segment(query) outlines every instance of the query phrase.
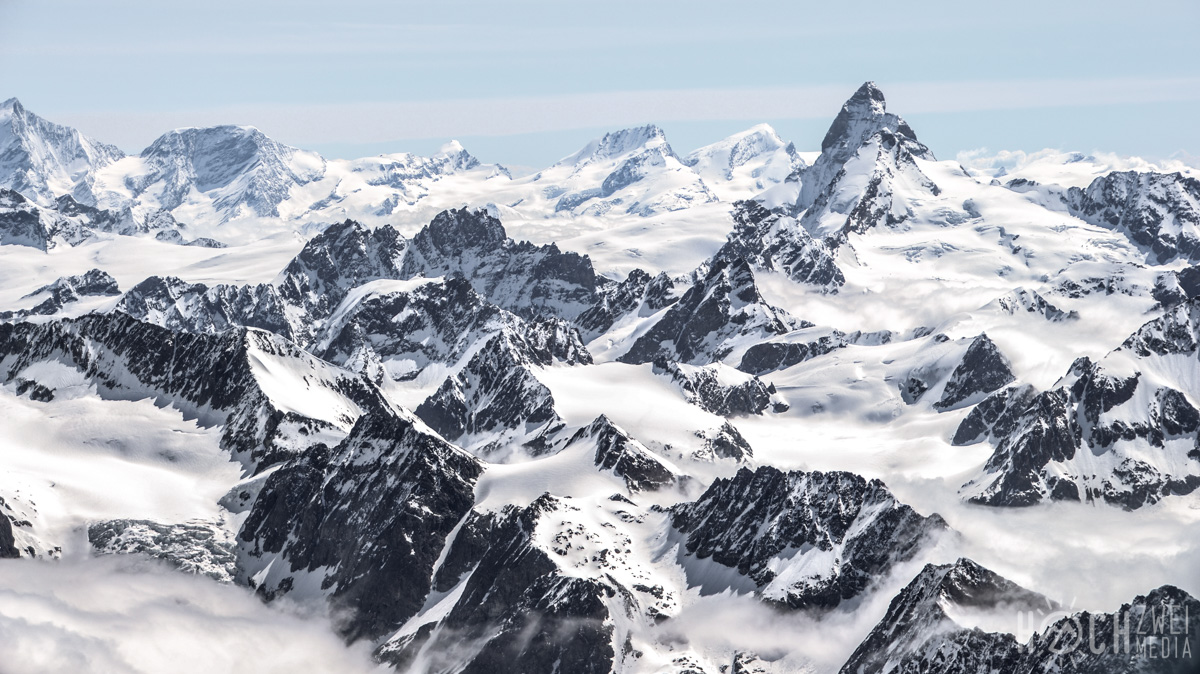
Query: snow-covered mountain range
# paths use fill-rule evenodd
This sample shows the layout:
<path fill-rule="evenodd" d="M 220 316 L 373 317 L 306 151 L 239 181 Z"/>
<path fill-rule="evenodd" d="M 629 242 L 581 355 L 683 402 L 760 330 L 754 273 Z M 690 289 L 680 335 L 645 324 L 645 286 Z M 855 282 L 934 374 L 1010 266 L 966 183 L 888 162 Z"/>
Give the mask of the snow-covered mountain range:
<path fill-rule="evenodd" d="M 1200 175 L 1141 162 L 1047 153 L 1027 162 L 938 160 L 868 82 L 837 113 L 817 152 L 803 152 L 763 124 L 680 157 L 656 125 L 610 132 L 548 168 L 519 178 L 452 143 L 430 158 L 405 153 L 345 161 L 286 146 L 250 126 L 171 130 L 135 157 L 37 117 L 13 98 L 0 106 L 0 411 L 0 555 L 7 565 L 132 556 L 325 618 L 332 633 L 395 671 L 516 673 L 947 672 L 1190 672 L 1200 660 L 1200 379 Z M 1062 641 L 1073 625 L 1095 625 L 1108 650 Z M 1149 621 L 1150 631 L 1123 633 L 1127 621 Z"/>

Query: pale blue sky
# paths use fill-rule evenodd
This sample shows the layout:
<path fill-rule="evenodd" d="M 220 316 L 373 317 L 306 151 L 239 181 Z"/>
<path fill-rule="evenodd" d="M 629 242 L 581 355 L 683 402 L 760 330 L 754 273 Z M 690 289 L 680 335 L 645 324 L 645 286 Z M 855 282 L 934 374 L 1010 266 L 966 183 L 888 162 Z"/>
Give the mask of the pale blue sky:
<path fill-rule="evenodd" d="M 1160 158 L 1179 151 L 1200 155 L 1195 109 L 1200 101 L 1200 4 L 1191 0 L 966 3 L 962 2 L 719 2 L 660 0 L 585 2 L 481 1 L 212 1 L 206 2 L 0 0 L 0 99 L 16 95 L 33 111 L 135 152 L 170 127 L 224 123 L 253 124 L 282 141 L 341 157 L 399 150 L 427 152 L 454 136 L 484 160 L 541 167 L 569 153 L 608 128 L 658 122 L 680 153 L 765 120 L 802 149 L 815 149 L 838 106 L 864 79 L 879 82 L 893 111 L 903 115 L 940 157 L 975 148 L 1101 150 Z"/>

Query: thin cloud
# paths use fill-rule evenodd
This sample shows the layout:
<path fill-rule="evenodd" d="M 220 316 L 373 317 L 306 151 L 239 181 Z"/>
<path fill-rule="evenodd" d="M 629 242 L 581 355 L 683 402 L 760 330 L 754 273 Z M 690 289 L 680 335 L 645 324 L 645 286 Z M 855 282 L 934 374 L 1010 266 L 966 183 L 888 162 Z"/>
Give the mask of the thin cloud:
<path fill-rule="evenodd" d="M 70 124 L 99 139 L 127 147 L 145 146 L 160 132 L 179 127 L 224 124 L 253 124 L 279 140 L 298 146 L 335 143 L 358 144 L 445 137 L 501 136 L 649 123 L 748 120 L 784 120 L 830 118 L 851 92 L 843 85 L 797 87 L 634 91 L 426 101 L 331 104 L 256 104 L 161 112 L 94 111 L 56 116 L 56 120 Z M 1119 79 L 882 83 L 891 109 L 904 114 L 946 113 L 1200 100 L 1200 78 L 1173 78 L 1149 79 L 1123 78 Z"/>

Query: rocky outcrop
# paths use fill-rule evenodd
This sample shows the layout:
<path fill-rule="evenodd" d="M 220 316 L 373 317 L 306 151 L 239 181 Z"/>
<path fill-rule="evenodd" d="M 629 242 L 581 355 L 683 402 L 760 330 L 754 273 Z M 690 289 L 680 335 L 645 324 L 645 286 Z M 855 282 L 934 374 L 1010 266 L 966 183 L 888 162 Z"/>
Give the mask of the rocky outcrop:
<path fill-rule="evenodd" d="M 94 234 L 89 222 L 78 218 L 68 218 L 52 208 L 40 206 L 14 190 L 0 189 L 0 244 L 27 246 L 46 251 L 60 245 L 76 246 L 92 238 Z"/>
<path fill-rule="evenodd" d="M 409 243 L 390 225 L 371 229 L 349 219 L 339 224 L 332 225 L 306 243 L 302 250 L 287 265 L 272 282 L 282 299 L 288 304 L 302 309 L 311 321 L 320 321 L 329 317 L 352 289 L 378 279 L 402 279 L 401 266 Z"/>
<path fill-rule="evenodd" d="M 817 240 L 794 218 L 769 210 L 756 201 L 739 201 L 734 206 L 733 215 L 735 226 L 715 258 L 730 261 L 744 259 L 756 267 L 766 270 L 782 272 L 795 282 L 805 284 L 826 293 L 835 293 L 845 282 L 845 277 L 837 265 L 834 253 L 825 243 Z"/>
<path fill-rule="evenodd" d="M 749 461 L 753 456 L 753 450 L 750 444 L 740 432 L 728 421 L 724 421 L 720 427 L 703 432 L 697 432 L 696 436 L 703 440 L 703 448 L 693 454 L 693 458 L 701 460 L 730 459 L 738 462 Z"/>
<path fill-rule="evenodd" d="M 1162 586 L 1124 605 L 1113 613 L 1070 612 L 1045 597 L 1025 589 L 970 560 L 962 558 L 953 564 L 928 565 L 892 601 L 886 614 L 839 671 L 843 674 L 873 674 L 885 672 L 941 672 L 947 674 L 974 674 L 980 672 L 1060 672 L 1064 674 L 1109 673 L 1183 674 L 1194 671 L 1198 659 L 1191 647 L 1200 636 L 1200 628 L 1190 616 L 1200 609 L 1200 602 L 1175 586 Z M 991 621 L 1007 619 L 1015 629 L 1024 624 L 1043 629 L 1033 634 L 1026 643 L 1019 643 L 1011 633 L 989 631 L 970 624 L 971 616 L 990 615 Z M 1049 616 L 1062 616 L 1051 623 Z"/>
<path fill-rule="evenodd" d="M 1095 179 L 1086 189 L 1072 188 L 1067 193 L 1068 207 L 1073 214 L 1089 222 L 1123 232 L 1134 242 L 1145 249 L 1151 263 L 1163 264 L 1179 259 L 1200 262 L 1200 181 L 1177 173 L 1115 172 Z"/>
<path fill-rule="evenodd" d="M 613 671 L 629 653 L 621 650 L 627 636 L 613 618 L 630 616 L 637 606 L 632 592 L 603 571 L 614 554 L 610 551 L 568 571 L 563 568 L 581 553 L 592 556 L 599 552 L 585 541 L 597 534 L 575 524 L 551 537 L 551 548 L 544 547 L 546 530 L 576 509 L 571 504 L 546 494 L 524 508 L 510 507 L 500 512 L 468 520 L 447 552 L 445 563 L 435 579 L 435 588 L 442 593 L 460 587 L 451 607 L 437 619 L 413 621 L 379 649 L 379 657 L 399 670 L 419 667 L 479 674 L 498 674 L 564 671 L 599 674 Z"/>
<path fill-rule="evenodd" d="M 156 397 L 209 425 L 224 425 L 220 444 L 250 471 L 259 471 L 290 456 L 318 440 L 337 441 L 364 411 L 391 408 L 376 388 L 360 378 L 316 359 L 294 344 L 269 333 L 244 329 L 216 335 L 177 332 L 136 320 L 121 312 L 38 324 L 0 324 L 0 382 L 38 378 L 27 374 L 28 367 L 51 360 L 76 369 L 96 385 L 102 395 Z"/>
<path fill-rule="evenodd" d="M 120 295 L 120 291 L 114 278 L 106 272 L 98 269 L 93 269 L 83 274 L 61 277 L 50 284 L 40 287 L 22 298 L 22 300 L 38 300 L 37 304 L 30 308 L 13 312 L 0 312 L 0 318 L 20 318 L 32 315 L 53 315 L 61 311 L 68 305 L 78 301 L 84 297 L 99 297 Z"/>
<path fill-rule="evenodd" d="M 531 318 L 548 315 L 571 319 L 583 312 L 593 303 L 597 285 L 596 277 L 589 258 L 573 253 L 563 253 L 554 245 L 538 246 L 509 239 L 500 221 L 483 210 L 458 209 L 441 212 L 412 239 L 399 278 L 463 275 L 489 301 L 522 317 Z"/>
<path fill-rule="evenodd" d="M 16 542 L 11 520 L 4 513 L 0 512 L 0 559 L 15 559 L 21 556 L 20 550 L 16 546 Z"/>
<path fill-rule="evenodd" d="M 987 438 L 997 447 L 978 477 L 963 487 L 965 496 L 978 503 L 1019 507 L 1047 500 L 1100 500 L 1132 510 L 1171 495 L 1190 493 L 1200 487 L 1200 415 L 1184 391 L 1193 387 L 1193 374 L 1168 366 L 1174 357 L 1196 354 L 1200 312 L 1193 301 L 1171 308 L 1164 316 L 1148 323 L 1102 360 L 1078 359 L 1053 390 L 1038 393 L 1029 387 L 1004 389 L 989 396 L 966 417 L 953 437 L 956 444 L 970 444 Z"/>
<path fill-rule="evenodd" d="M 735 570 L 749 579 L 763 598 L 792 607 L 832 607 L 858 595 L 900 561 L 911 559 L 933 536 L 947 528 L 945 522 L 936 514 L 925 518 L 895 499 L 881 482 L 842 472 L 784 472 L 765 466 L 753 471 L 742 467 L 732 479 L 717 479 L 697 501 L 672 507 L 672 526 L 683 536 L 685 553 Z"/>
<path fill-rule="evenodd" d="M 988 394 L 1006 386 L 1015 380 L 1009 361 L 1003 356 L 993 342 L 984 334 L 980 334 L 971 343 L 966 350 L 959 365 L 954 369 L 946 383 L 941 398 L 933 406 L 940 411 L 952 410 L 967 406 L 980 400 Z"/>
<path fill-rule="evenodd" d="M 594 462 L 599 470 L 612 473 L 623 479 L 630 490 L 634 492 L 652 490 L 675 484 L 680 478 L 676 469 L 670 466 L 602 414 L 590 424 L 576 432 L 567 443 L 567 447 L 589 444 L 595 444 Z"/>
<path fill-rule="evenodd" d="M 662 357 L 684 363 L 702 365 L 725 358 L 739 342 L 750 342 L 785 333 L 805 325 L 782 310 L 767 304 L 757 288 L 752 271 L 745 260 L 729 261 L 717 260 L 700 281 L 687 291 L 619 360 L 628 363 L 646 363 Z"/>
<path fill-rule="evenodd" d="M 661 273 L 653 278 L 640 269 L 633 269 L 622 282 L 609 282 L 598 286 L 595 302 L 573 321 L 588 341 L 608 331 L 614 324 L 627 316 L 634 315 L 642 317 L 649 316 L 675 303 L 679 299 L 674 295 L 675 283 L 667 274 Z"/>
<path fill-rule="evenodd" d="M 1060 322 L 1078 319 L 1080 315 L 1075 311 L 1065 312 L 1052 304 L 1037 292 L 1022 288 L 1017 288 L 996 300 L 993 304 L 1001 311 L 1010 315 L 1037 315 L 1050 322 Z"/>
<path fill-rule="evenodd" d="M 553 395 L 534 375 L 531 370 L 540 364 L 527 358 L 523 343 L 513 340 L 506 334 L 498 334 L 477 351 L 461 371 L 446 378 L 436 392 L 416 408 L 416 414 L 445 438 L 482 455 L 492 455 L 503 448 L 507 452 L 518 445 L 536 456 L 551 450 L 554 435 L 566 426 L 555 410 Z"/>
<path fill-rule="evenodd" d="M 270 474 L 238 534 L 239 578 L 253 585 L 268 600 L 308 587 L 327 595 L 332 608 L 344 616 L 339 629 L 348 640 L 379 638 L 390 633 L 418 612 L 431 588 L 431 578 L 441 550 L 474 503 L 473 487 L 484 468 L 471 456 L 423 430 L 410 418 L 385 411 L 362 416 L 342 442 L 332 447 L 317 443 Z"/>
<path fill-rule="evenodd" d="M 246 285 L 188 283 L 176 277 L 152 276 L 132 287 L 116 305 L 115 310 L 137 319 L 172 330 L 200 334 L 217 334 L 248 327 L 262 329 L 295 341 L 302 341 L 308 331 L 308 322 L 292 317 L 287 304 L 275 286 L 266 284 Z"/>
<path fill-rule="evenodd" d="M 165 561 L 183 572 L 202 575 L 219 582 L 232 583 L 236 572 L 236 561 L 233 538 L 220 521 L 214 522 L 197 521 L 178 524 L 164 524 L 146 520 L 111 520 L 92 524 L 88 528 L 88 540 L 97 554 L 140 554 Z"/>
<path fill-rule="evenodd" d="M 591 364 L 591 357 L 575 328 L 561 319 L 549 318 L 539 321 L 527 321 L 488 302 L 461 276 L 447 279 L 415 279 L 411 281 L 375 281 L 355 289 L 334 312 L 314 344 L 314 352 L 327 361 L 356 369 L 379 363 L 380 373 L 398 380 L 414 378 L 430 364 L 443 364 L 454 368 L 494 336 L 502 334 L 520 351 L 524 359 L 543 366 L 556 362 L 571 364 Z"/>
<path fill-rule="evenodd" d="M 1047 598 L 1024 589 L 965 557 L 953 564 L 928 565 L 893 599 L 885 616 L 857 648 L 841 669 L 842 674 L 873 674 L 885 672 L 912 672 L 935 671 L 948 673 L 1034 671 L 1020 668 L 1021 646 L 1011 634 L 986 632 L 958 624 L 954 618 L 966 612 L 1009 614 L 1015 629 L 1020 613 L 1048 612 L 1056 607 Z"/>
<path fill-rule="evenodd" d="M 661 357 L 653 362 L 654 373 L 671 379 L 680 389 L 689 402 L 720 416 L 761 415 L 766 411 L 783 412 L 789 407 L 777 393 L 773 384 L 766 384 L 756 377 L 734 372 L 722 372 L 723 365 L 712 365 L 698 367 L 678 364 Z"/>

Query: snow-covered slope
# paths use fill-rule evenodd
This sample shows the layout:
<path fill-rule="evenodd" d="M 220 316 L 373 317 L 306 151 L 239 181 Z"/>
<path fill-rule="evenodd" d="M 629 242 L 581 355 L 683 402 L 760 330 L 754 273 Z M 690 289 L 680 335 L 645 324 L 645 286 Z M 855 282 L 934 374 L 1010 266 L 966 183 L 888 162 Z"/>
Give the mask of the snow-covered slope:
<path fill-rule="evenodd" d="M 698 149 L 683 157 L 682 162 L 691 167 L 722 200 L 729 201 L 751 197 L 775 185 L 782 183 L 798 171 L 807 166 L 792 143 L 784 141 L 770 125 L 761 124 L 717 142 Z"/>
<path fill-rule="evenodd" d="M 113 146 L 104 144 L 84 136 L 74 129 L 49 122 L 30 112 L 14 97 L 0 104 L 0 187 L 17 191 L 47 207 L 59 196 L 69 195 L 84 204 L 95 205 L 98 197 L 94 190 L 97 172 L 123 158 L 125 154 Z"/>
<path fill-rule="evenodd" d="M 204 221 L 221 223 L 242 216 L 274 217 L 279 215 L 278 205 L 289 197 L 293 189 L 318 179 L 325 173 L 325 162 L 320 156 L 278 143 L 253 127 L 219 126 L 215 127 L 177 129 L 158 138 L 137 157 L 130 157 L 106 169 L 98 180 L 103 203 L 115 206 L 137 206 L 143 209 L 164 209 L 183 222 Z"/>
<path fill-rule="evenodd" d="M 554 202 L 553 211 L 600 216 L 612 211 L 646 217 L 717 200 L 702 179 L 677 156 L 660 128 L 650 125 L 609 133 L 530 178 L 527 184 L 541 189 L 543 199 Z"/>

